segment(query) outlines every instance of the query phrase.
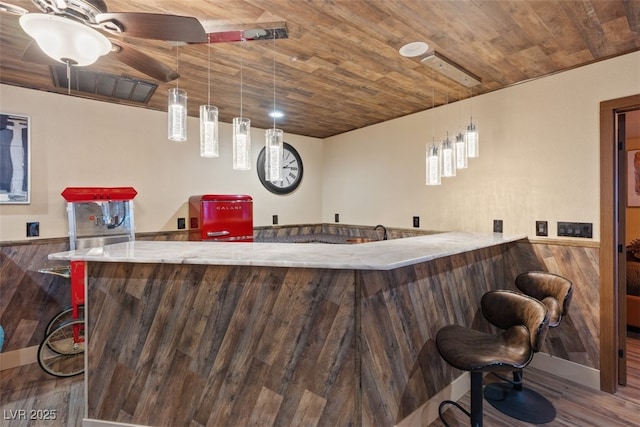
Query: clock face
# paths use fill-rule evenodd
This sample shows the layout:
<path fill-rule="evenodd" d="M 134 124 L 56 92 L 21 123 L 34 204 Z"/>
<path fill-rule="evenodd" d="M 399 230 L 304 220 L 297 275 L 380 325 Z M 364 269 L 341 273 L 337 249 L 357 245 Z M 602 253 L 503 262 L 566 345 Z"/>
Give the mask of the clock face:
<path fill-rule="evenodd" d="M 260 181 L 266 189 L 276 194 L 288 194 L 294 191 L 299 185 L 302 179 L 303 173 L 303 162 L 298 152 L 289 144 L 285 142 L 283 145 L 283 163 L 282 170 L 283 180 L 274 182 L 267 181 L 265 177 L 265 147 L 260 151 L 257 162 L 257 173 Z"/>

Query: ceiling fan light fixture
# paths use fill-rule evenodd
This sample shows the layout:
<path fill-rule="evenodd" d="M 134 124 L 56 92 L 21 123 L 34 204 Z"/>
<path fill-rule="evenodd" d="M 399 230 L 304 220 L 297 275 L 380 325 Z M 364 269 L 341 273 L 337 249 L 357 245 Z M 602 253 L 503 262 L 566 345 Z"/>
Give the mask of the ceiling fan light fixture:
<path fill-rule="evenodd" d="M 62 63 L 79 66 L 87 66 L 92 64 L 101 56 L 111 52 L 112 45 L 104 35 L 88 26 L 70 19 L 52 15 L 36 13 L 29 13 L 20 17 L 19 21 L 20 25 L 27 34 L 34 39 L 42 51 L 50 57 Z"/>

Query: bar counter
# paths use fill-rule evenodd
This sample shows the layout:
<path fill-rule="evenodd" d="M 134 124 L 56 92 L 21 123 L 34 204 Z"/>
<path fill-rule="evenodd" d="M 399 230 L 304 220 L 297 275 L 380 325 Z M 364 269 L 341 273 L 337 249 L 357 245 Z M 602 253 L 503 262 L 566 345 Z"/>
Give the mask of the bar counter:
<path fill-rule="evenodd" d="M 435 348 L 434 337 L 440 327 L 453 323 L 485 328 L 478 310 L 480 298 L 487 290 L 505 288 L 505 254 L 523 237 L 498 234 L 442 233 L 431 235 L 357 244 L 163 242 L 137 241 L 49 255 L 50 260 L 86 260 L 87 364 L 85 375 L 87 394 L 85 426 L 103 426 L 118 423 L 155 426 L 199 425 L 206 426 L 239 425 L 394 426 L 461 374 L 442 361 Z"/>
<path fill-rule="evenodd" d="M 312 268 L 375 270 L 390 270 L 465 252 L 519 240 L 527 236 L 506 236 L 497 233 L 481 234 L 454 232 L 448 232 L 423 236 L 349 244 L 297 243 L 276 243 L 176 242 L 138 241 L 116 244 L 103 247 L 52 254 L 48 258 L 52 260 L 78 260 L 103 262 L 233 265 L 246 266 Z"/>

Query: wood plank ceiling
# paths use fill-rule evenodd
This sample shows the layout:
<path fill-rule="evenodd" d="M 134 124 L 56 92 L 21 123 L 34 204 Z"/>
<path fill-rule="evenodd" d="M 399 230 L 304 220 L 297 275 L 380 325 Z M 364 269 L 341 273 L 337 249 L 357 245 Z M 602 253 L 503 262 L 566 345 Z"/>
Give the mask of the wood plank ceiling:
<path fill-rule="evenodd" d="M 207 44 L 193 44 L 176 47 L 169 42 L 119 37 L 181 73 L 177 84 L 189 92 L 189 116 L 198 116 L 199 105 L 207 103 L 209 69 L 211 86 L 211 103 L 219 108 L 221 121 L 230 123 L 240 112 L 240 69 L 243 69 L 242 102 L 243 116 L 250 118 L 254 127 L 267 128 L 274 124 L 267 115 L 274 103 L 274 61 L 276 106 L 287 115 L 276 123 L 284 132 L 323 138 L 428 109 L 432 106 L 452 102 L 565 70 L 635 51 L 640 50 L 640 0 L 513 0 L 306 0 L 104 0 L 111 12 L 146 12 L 196 16 L 208 33 L 223 26 L 278 22 L 286 23 L 288 39 L 210 44 L 210 60 Z M 52 92 L 67 93 L 67 89 L 54 87 L 49 66 L 21 60 L 30 39 L 21 29 L 16 15 L 0 12 L 0 79 L 2 83 Z M 452 81 L 422 64 L 419 57 L 407 58 L 397 53 L 400 46 L 413 41 L 428 42 L 430 49 L 444 55 L 479 77 L 483 83 L 470 89 Z M 150 78 L 107 55 L 94 64 L 90 69 L 146 80 Z M 174 82 L 161 83 L 147 104 L 134 104 L 144 108 L 167 110 L 167 89 L 177 86 Z M 11 0 L 4 1 L 38 13 L 31 0 Z M 11 105 L 2 104 L 2 109 L 11 112 Z"/>

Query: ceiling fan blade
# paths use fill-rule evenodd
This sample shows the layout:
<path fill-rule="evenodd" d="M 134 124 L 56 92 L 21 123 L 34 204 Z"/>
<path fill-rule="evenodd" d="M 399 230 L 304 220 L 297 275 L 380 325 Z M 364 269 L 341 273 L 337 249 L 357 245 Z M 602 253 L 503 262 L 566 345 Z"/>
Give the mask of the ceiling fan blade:
<path fill-rule="evenodd" d="M 96 20 L 98 24 L 106 30 L 114 32 L 110 25 L 114 25 L 119 27 L 124 35 L 131 37 L 169 41 L 179 41 L 191 43 L 203 42 L 207 42 L 207 35 L 201 23 L 195 17 L 189 17 L 173 15 L 148 13 L 125 12 L 119 13 L 115 12 L 113 13 L 104 13 L 96 15 Z"/>
<path fill-rule="evenodd" d="M 23 15 L 28 13 L 28 10 L 25 9 L 19 6 L 4 2 L 0 1 L 0 12 L 5 12 L 17 15 Z"/>
<path fill-rule="evenodd" d="M 212 32 L 207 34 L 209 43 L 235 42 L 244 41 L 269 40 L 275 39 L 287 38 L 286 29 L 282 33 L 282 29 L 270 30 L 272 29 L 259 29 L 255 30 L 240 30 L 232 31 Z"/>
<path fill-rule="evenodd" d="M 133 46 L 119 40 L 109 39 L 116 48 L 112 55 L 121 62 L 161 82 L 168 82 L 178 78 L 179 74 L 174 70 L 148 55 L 138 50 Z"/>
<path fill-rule="evenodd" d="M 27 46 L 24 51 L 22 56 L 22 60 L 43 65 L 57 65 L 61 64 L 61 63 L 45 54 L 39 47 L 36 42 L 32 41 Z"/>
<path fill-rule="evenodd" d="M 243 41 L 267 40 L 288 38 L 288 33 L 285 22 L 275 22 L 273 23 L 268 23 L 248 25 L 220 28 L 207 33 L 209 43 L 238 42 Z"/>

